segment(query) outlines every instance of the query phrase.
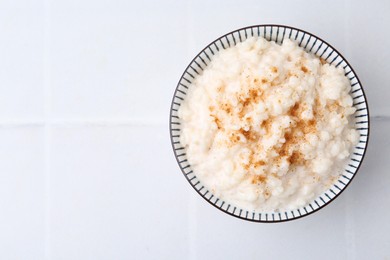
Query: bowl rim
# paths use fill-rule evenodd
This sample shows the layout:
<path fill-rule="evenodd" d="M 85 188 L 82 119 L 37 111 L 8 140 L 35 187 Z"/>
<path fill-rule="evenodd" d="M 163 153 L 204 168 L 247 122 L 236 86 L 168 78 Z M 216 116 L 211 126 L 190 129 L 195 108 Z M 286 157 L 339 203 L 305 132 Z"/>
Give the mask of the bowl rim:
<path fill-rule="evenodd" d="M 324 208 L 336 199 L 341 194 L 345 191 L 357 174 L 364 160 L 369 142 L 370 136 L 370 115 L 368 101 L 362 84 L 358 76 L 353 68 L 345 57 L 333 46 L 321 38 L 309 32 L 292 26 L 280 24 L 258 24 L 240 28 L 227 33 L 219 37 L 208 44 L 192 59 L 187 67 L 186 67 L 177 84 L 171 102 L 169 117 L 169 131 L 172 149 L 175 158 L 183 175 L 193 189 L 206 201 L 214 207 L 226 214 L 242 220 L 258 223 L 280 223 L 296 220 L 310 215 Z M 258 28 L 261 27 L 275 27 L 293 30 L 304 33 L 321 41 L 333 49 L 350 68 L 360 86 L 367 112 L 367 137 L 365 146 L 358 166 L 357 167 L 355 172 L 343 188 L 331 199 L 317 208 L 305 214 L 284 219 L 276 220 L 260 220 L 247 218 L 240 215 L 236 215 L 216 205 L 206 198 L 191 182 L 186 176 L 186 174 L 180 164 L 178 156 L 176 156 L 175 151 L 174 142 L 172 134 L 172 124 L 173 108 L 175 96 L 180 84 L 180 83 L 186 72 L 194 61 L 210 46 L 214 43 L 229 35 L 231 35 L 237 32 L 253 28 Z M 288 211 L 282 211 L 283 213 Z"/>

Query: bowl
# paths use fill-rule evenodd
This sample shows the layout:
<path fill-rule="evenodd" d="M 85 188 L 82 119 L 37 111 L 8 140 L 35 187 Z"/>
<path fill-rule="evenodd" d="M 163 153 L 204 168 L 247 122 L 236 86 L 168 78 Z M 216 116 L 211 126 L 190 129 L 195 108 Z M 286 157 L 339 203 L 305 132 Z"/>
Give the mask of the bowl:
<path fill-rule="evenodd" d="M 190 63 L 185 70 L 178 83 L 173 96 L 170 111 L 170 135 L 173 151 L 179 166 L 184 176 L 199 195 L 216 208 L 232 216 L 248 221 L 269 223 L 282 222 L 297 219 L 311 214 L 319 210 L 337 198 L 347 187 L 351 182 L 357 173 L 360 167 L 365 155 L 369 137 L 370 124 L 368 107 L 366 97 L 363 88 L 357 75 L 348 62 L 335 48 L 325 41 L 309 32 L 289 26 L 269 24 L 245 27 L 228 33 L 220 37 L 205 47 Z M 180 145 L 180 119 L 178 116 L 178 111 L 181 104 L 186 99 L 186 94 L 191 85 L 192 81 L 207 67 L 213 56 L 222 49 L 230 48 L 252 36 L 260 36 L 270 41 L 282 43 L 284 39 L 288 38 L 298 43 L 300 47 L 304 48 L 307 52 L 312 53 L 337 67 L 341 66 L 344 70 L 345 74 L 349 79 L 352 88 L 351 93 L 353 100 L 353 106 L 357 109 L 354 115 L 356 128 L 360 134 L 359 142 L 354 149 L 343 172 L 337 180 L 332 184 L 330 188 L 321 194 L 307 205 L 303 207 L 288 211 L 278 212 L 260 212 L 238 207 L 216 196 L 202 184 L 193 170 L 186 157 L 185 148 Z"/>

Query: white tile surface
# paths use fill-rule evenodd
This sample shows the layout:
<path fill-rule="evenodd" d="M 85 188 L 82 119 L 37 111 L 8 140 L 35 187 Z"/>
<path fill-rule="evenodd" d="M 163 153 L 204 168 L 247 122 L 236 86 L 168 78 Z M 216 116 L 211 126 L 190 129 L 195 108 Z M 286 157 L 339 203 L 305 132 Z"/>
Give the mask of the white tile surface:
<path fill-rule="evenodd" d="M 195 248 L 196 259 L 226 259 L 227 256 L 232 259 L 281 259 L 285 258 L 292 259 L 312 259 L 313 255 L 317 259 L 348 259 L 348 252 L 346 230 L 347 222 L 345 205 L 346 201 L 344 195 L 331 204 L 313 215 L 295 221 L 276 224 L 262 224 L 246 222 L 229 216 L 217 210 L 198 199 L 196 223 L 197 228 L 196 237 L 196 241 L 193 245 Z M 333 250 L 324 250 L 324 248 L 330 248 Z M 320 256 L 317 252 L 321 252 Z"/>
<path fill-rule="evenodd" d="M 170 148 L 167 127 L 81 127 L 54 128 L 52 134 L 52 146 L 51 207 L 50 254 L 53 259 L 143 259 L 186 259 L 188 248 L 188 219 L 187 196 L 189 188 L 185 180 L 178 170 Z"/>
<path fill-rule="evenodd" d="M 43 140 L 44 142 L 43 130 L 39 127 L 14 127 L 4 128 L 0 128 L 0 229 L 0 258 L 5 259 L 43 259 L 44 247 L 44 197 L 45 191 L 44 186 L 45 182 Z"/>
<path fill-rule="evenodd" d="M 16 1 L 0 2 L 0 33 L 1 37 L 0 44 L 0 120 L 35 118 L 43 117 L 43 57 L 44 43 L 43 39 L 44 27 L 44 20 L 43 1 L 39 0 L 34 2 L 24 1 Z"/>
<path fill-rule="evenodd" d="M 53 116 L 63 118 L 82 118 L 86 117 L 99 118 L 105 117 L 116 118 L 166 118 L 169 110 L 168 104 L 174 91 L 172 87 L 176 84 L 189 58 L 185 56 L 187 50 L 185 2 L 178 1 L 173 3 L 158 1 L 146 3 L 127 1 L 99 1 L 91 6 L 91 2 L 75 1 L 71 2 L 62 1 L 51 3 L 51 76 L 53 99 Z"/>
<path fill-rule="evenodd" d="M 352 223 L 350 232 L 354 235 L 351 238 L 354 243 L 353 248 L 355 252 L 356 259 L 390 259 L 390 225 L 389 223 L 390 211 L 388 206 L 390 202 L 390 181 L 389 174 L 390 164 L 389 160 L 390 148 L 390 141 L 389 137 L 390 129 L 390 119 L 385 120 L 381 119 L 373 121 L 368 149 L 368 153 L 356 179 L 347 194 L 349 202 L 348 211 L 348 215 Z"/>
<path fill-rule="evenodd" d="M 228 259 L 232 258 L 303 259 L 351 259 L 390 259 L 389 190 L 390 116 L 388 66 L 390 37 L 385 32 L 386 25 L 390 23 L 390 4 L 385 1 L 302 1 L 231 1 L 141 1 L 109 0 L 85 1 L 22 0 L 0 2 L 0 192 L 0 259 Z M 178 79 L 190 61 L 204 46 L 223 34 L 246 25 L 276 23 L 291 25 L 316 34 L 341 51 L 355 69 L 366 90 L 372 116 L 385 117 L 373 120 L 368 154 L 358 175 L 346 192 L 330 205 L 315 214 L 293 222 L 277 224 L 253 224 L 228 216 L 209 205 L 195 193 L 180 172 L 170 147 L 167 123 L 171 97 Z"/>
<path fill-rule="evenodd" d="M 224 1 L 190 0 L 189 10 L 190 34 L 193 46 L 192 50 L 197 51 L 194 55 L 218 37 L 233 30 L 252 25 L 261 24 L 277 24 L 288 25 L 309 31 L 328 41 L 335 47 L 341 51 L 345 50 L 345 40 L 347 36 L 345 33 L 346 23 L 345 13 L 346 9 L 343 1 L 332 0 L 325 3 L 319 0 L 309 1 L 302 0 L 294 1 L 284 1 L 280 0 L 270 1 L 263 1 L 251 0 L 238 2 L 233 0 Z M 329 12 L 323 11 L 324 5 Z M 329 21 L 333 23 L 329 27 Z"/>
<path fill-rule="evenodd" d="M 390 36 L 386 34 L 384 30 L 390 23 L 390 1 L 350 1 L 348 5 L 349 16 L 348 23 L 348 58 L 356 71 L 364 87 L 369 99 L 369 106 L 371 114 L 376 116 L 381 115 L 390 116 L 390 104 L 388 100 L 390 93 L 390 89 L 386 86 L 390 80 L 390 75 L 388 72 L 390 69 L 390 64 L 388 61 L 390 58 L 390 53 L 387 48 L 390 44 Z M 368 19 L 362 18 L 367 17 Z"/>

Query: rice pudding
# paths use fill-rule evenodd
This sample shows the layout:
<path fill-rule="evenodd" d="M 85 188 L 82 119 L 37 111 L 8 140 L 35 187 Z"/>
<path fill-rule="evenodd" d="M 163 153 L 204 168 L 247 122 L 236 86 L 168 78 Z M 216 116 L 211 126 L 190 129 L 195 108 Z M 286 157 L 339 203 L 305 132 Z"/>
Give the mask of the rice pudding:
<path fill-rule="evenodd" d="M 201 75 L 194 80 L 178 112 L 181 124 L 181 133 L 180 142 L 185 147 L 188 161 L 199 180 L 214 194 L 228 203 L 248 210 L 267 211 L 293 210 L 306 205 L 323 192 L 339 177 L 353 148 L 358 142 L 359 136 L 351 116 L 355 111 L 350 93 L 351 88 L 349 80 L 344 74 L 343 69 L 328 64 L 323 60 L 307 52 L 288 38 L 280 45 L 260 37 L 252 37 L 237 45 L 217 53 Z"/>

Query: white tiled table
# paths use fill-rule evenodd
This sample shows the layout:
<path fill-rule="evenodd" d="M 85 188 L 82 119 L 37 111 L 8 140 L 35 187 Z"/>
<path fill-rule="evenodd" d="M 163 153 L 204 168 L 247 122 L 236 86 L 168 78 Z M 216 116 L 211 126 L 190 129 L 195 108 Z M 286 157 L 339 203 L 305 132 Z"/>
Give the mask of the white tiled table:
<path fill-rule="evenodd" d="M 390 24 L 390 1 L 239 1 L 156 1 L 152 2 L 116 0 L 60 1 L 50 0 L 0 1 L 0 259 L 261 259 L 328 259 L 390 259 L 390 159 L 390 105 L 388 101 L 390 93 L 389 37 L 385 30 Z M 171 150 L 168 129 L 168 117 L 170 102 L 176 83 L 188 62 L 207 44 L 224 33 L 246 26 L 263 23 L 286 24 L 307 30 L 325 39 L 345 55 L 358 74 L 365 88 L 370 107 L 372 127 L 368 153 L 358 175 L 346 191 L 335 201 L 317 213 L 299 220 L 280 224 L 255 224 L 233 218 L 213 208 L 195 193 L 180 172 Z"/>

